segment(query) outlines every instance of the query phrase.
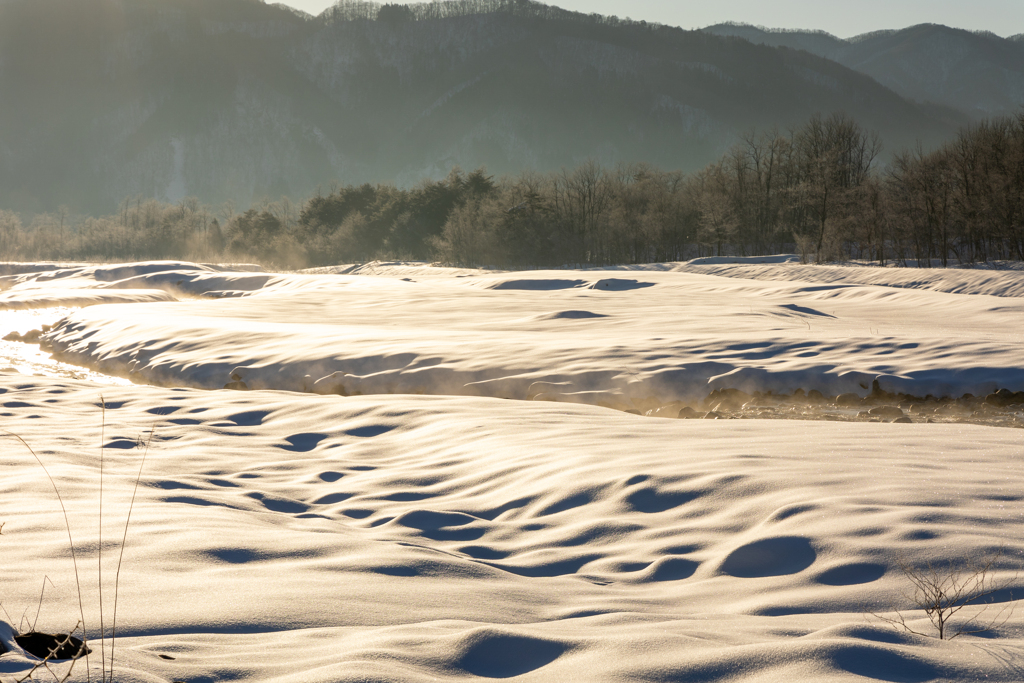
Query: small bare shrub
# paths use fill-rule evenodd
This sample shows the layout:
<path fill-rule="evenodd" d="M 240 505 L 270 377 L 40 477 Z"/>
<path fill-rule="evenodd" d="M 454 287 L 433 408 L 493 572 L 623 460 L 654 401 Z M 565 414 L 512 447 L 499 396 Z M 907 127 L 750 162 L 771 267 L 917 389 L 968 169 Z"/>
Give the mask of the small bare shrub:
<path fill-rule="evenodd" d="M 917 609 L 923 610 L 931 622 L 939 639 L 948 640 L 961 636 L 991 631 L 1005 624 L 1012 614 L 1014 605 L 1009 599 L 998 611 L 990 611 L 996 600 L 996 594 L 1007 589 L 1017 578 L 1016 574 L 1008 579 L 997 580 L 993 575 L 1005 553 L 1003 548 L 976 558 L 968 556 L 961 561 L 937 563 L 930 561 L 922 565 L 915 565 L 904 559 L 897 559 L 897 566 L 910 586 L 902 596 Z M 933 635 L 915 630 L 906 622 L 911 614 L 894 606 L 891 610 L 896 616 L 892 617 L 874 613 L 872 615 L 900 630 L 919 635 Z M 953 622 L 953 618 L 965 607 L 983 607 L 967 620 Z"/>

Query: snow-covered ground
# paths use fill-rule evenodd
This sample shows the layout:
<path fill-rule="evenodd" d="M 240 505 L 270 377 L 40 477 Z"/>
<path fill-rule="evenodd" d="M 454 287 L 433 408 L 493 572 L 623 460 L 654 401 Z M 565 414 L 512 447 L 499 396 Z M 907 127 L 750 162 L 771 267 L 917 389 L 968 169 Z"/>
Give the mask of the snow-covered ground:
<path fill-rule="evenodd" d="M 182 263 L 85 268 L 12 277 L 0 301 L 15 306 L 24 301 L 112 302 L 119 306 L 89 306 L 65 318 L 47 338 L 59 359 L 150 384 L 215 388 L 242 381 L 247 388 L 342 394 L 455 394 L 527 399 L 535 397 L 645 411 L 645 406 L 699 400 L 718 387 L 781 393 L 816 389 L 828 397 L 850 392 L 866 395 L 876 378 L 884 391 L 922 396 L 984 395 L 998 389 L 1024 390 L 1021 344 L 1024 340 L 1024 275 L 1018 271 L 945 271 L 917 277 L 922 282 L 946 277 L 948 287 L 911 288 L 905 270 L 769 265 L 680 265 L 670 270 L 495 273 L 398 265 L 377 267 L 374 275 L 224 273 Z M 694 268 L 716 268 L 715 274 L 689 272 Z M 789 267 L 796 279 L 780 279 Z"/>
<path fill-rule="evenodd" d="M 94 266 L 2 277 L 2 305 L 44 302 L 83 306 L 43 337 L 61 359 L 134 379 L 140 387 L 0 373 L 0 427 L 23 437 L 45 463 L 65 498 L 75 542 L 94 680 L 102 658 L 98 584 L 103 584 L 104 621 L 110 629 L 119 546 L 136 475 L 146 456 L 127 539 L 118 597 L 115 681 L 406 681 L 510 679 L 528 681 L 1020 681 L 1024 651 L 1024 611 L 1012 609 L 1024 591 L 1024 430 L 963 425 L 659 419 L 626 414 L 677 400 L 698 401 L 715 388 L 867 394 L 874 379 L 886 391 L 940 396 L 1024 390 L 1021 271 L 929 271 L 910 284 L 905 271 L 773 264 L 688 264 L 630 270 L 503 273 L 378 264 L 370 272 L 286 274 L 227 272 L 185 263 Z M 13 437 L 4 437 L 0 486 L 0 644 L 0 682 L 31 667 L 6 628 L 68 631 L 80 618 L 64 518 L 42 467 Z M 897 565 L 995 557 L 996 606 L 982 616 L 1008 619 L 992 632 L 945 641 L 893 629 L 877 616 L 901 610 L 914 630 L 932 632 Z M 86 680 L 85 662 L 76 665 L 74 680 Z"/>

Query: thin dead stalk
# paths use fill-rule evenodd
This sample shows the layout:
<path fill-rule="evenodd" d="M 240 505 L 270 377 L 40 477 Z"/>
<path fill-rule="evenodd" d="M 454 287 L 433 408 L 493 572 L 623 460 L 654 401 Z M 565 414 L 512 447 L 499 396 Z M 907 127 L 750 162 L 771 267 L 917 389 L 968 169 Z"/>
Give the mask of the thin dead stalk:
<path fill-rule="evenodd" d="M 155 432 L 155 424 L 146 442 L 144 452 L 135 481 L 127 515 L 118 560 L 115 576 L 114 601 L 112 621 L 111 642 L 110 681 L 112 681 L 114 665 L 114 651 L 116 643 L 116 626 L 119 586 L 119 582 L 125 547 L 132 513 L 143 470 Z"/>
<path fill-rule="evenodd" d="M 101 658 L 101 683 L 105 680 L 105 664 L 106 660 L 105 651 L 105 634 L 102 568 L 103 542 L 103 503 L 104 481 L 105 423 L 105 413 L 106 409 L 104 397 L 100 395 L 101 417 L 101 435 L 99 447 L 99 521 L 97 558 L 98 556 L 98 575 L 97 582 L 99 606 Z"/>
<path fill-rule="evenodd" d="M 54 480 L 40 457 L 22 437 L 9 431 L 0 429 L 0 434 L 5 434 L 16 439 L 29 451 L 46 475 L 55 493 L 63 514 L 72 557 L 75 576 L 77 596 L 80 610 L 80 621 L 83 631 L 83 637 L 87 632 L 79 571 L 77 564 L 77 556 L 71 532 L 70 523 L 65 505 Z M 87 681 L 91 681 L 88 655 L 89 651 L 84 637 L 86 661 Z"/>
<path fill-rule="evenodd" d="M 155 433 L 155 424 L 151 427 L 148 439 L 139 439 L 139 445 L 145 448 L 135 479 L 133 490 L 124 526 L 115 574 L 114 599 L 110 637 L 111 641 L 109 667 L 106 656 L 106 637 L 103 596 L 103 564 L 102 560 L 103 538 L 103 505 L 105 458 L 105 402 L 101 395 L 100 402 L 102 412 L 99 467 L 100 490 L 99 499 L 99 521 L 98 578 L 101 656 L 101 683 L 109 683 L 113 681 L 120 576 L 124 558 L 124 552 L 133 511 L 144 468 Z M 87 681 L 91 682 L 87 633 L 77 556 L 66 506 L 53 478 L 39 456 L 21 436 L 0 428 L 0 433 L 15 438 L 29 451 L 46 475 L 58 499 L 63 515 L 73 561 L 80 616 L 80 620 L 71 633 L 67 635 L 61 646 L 69 643 L 73 633 L 80 627 L 82 628 Z M 26 682 L 39 669 L 44 668 L 60 683 L 70 678 L 74 662 L 62 679 L 58 677 L 49 666 L 53 652 L 35 665 L 29 673 L 14 683 Z M 35 630 L 45 591 L 46 582 L 50 578 L 45 576 L 35 619 L 30 627 Z"/>

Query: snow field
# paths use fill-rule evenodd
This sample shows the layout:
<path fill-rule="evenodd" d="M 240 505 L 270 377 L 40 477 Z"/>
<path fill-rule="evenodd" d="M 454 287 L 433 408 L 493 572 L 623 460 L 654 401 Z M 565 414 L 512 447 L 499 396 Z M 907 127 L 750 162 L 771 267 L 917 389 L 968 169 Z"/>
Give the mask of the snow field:
<path fill-rule="evenodd" d="M 1006 549 L 997 575 L 1018 590 L 1022 511 L 1021 431 L 968 426 L 861 424 L 784 421 L 658 421 L 592 407 L 461 397 L 351 397 L 106 387 L 104 574 L 111 581 L 125 510 L 140 459 L 139 435 L 156 424 L 129 535 L 118 611 L 122 680 L 399 681 L 516 679 L 542 681 L 1016 680 L 1024 614 L 1015 613 L 995 638 L 969 638 L 950 642 L 897 633 L 864 612 L 907 605 L 896 560 L 942 559 Z M 4 423 L 34 446 L 58 481 L 72 517 L 91 630 L 98 624 L 96 584 L 100 390 L 88 383 L 5 379 Z M 62 517 L 39 465 L 8 441 L 0 490 L 5 567 L 4 606 L 13 614 L 34 613 L 43 574 L 57 585 L 45 598 L 39 627 L 66 630 L 78 619 Z M 1 671 L 16 671 L 26 660 L 11 653 L 0 657 Z M 109 620 L 113 591 L 104 593 Z"/>
<path fill-rule="evenodd" d="M 839 268 L 827 284 L 667 272 L 566 271 L 497 274 L 436 269 L 428 278 L 414 275 L 429 268 L 394 266 L 395 277 L 214 272 L 186 264 L 142 264 L 20 276 L 4 297 L 108 297 L 115 303 L 123 292 L 154 292 L 180 301 L 85 308 L 69 316 L 45 338 L 58 359 L 143 383 L 216 389 L 240 381 L 245 387 L 348 395 L 402 393 L 471 395 L 581 403 L 642 412 L 674 401 L 697 402 L 716 389 L 789 393 L 798 390 L 866 395 L 876 379 L 885 392 L 941 396 L 984 395 L 999 389 L 1024 390 L 1021 350 L 1024 301 L 1015 294 L 1022 278 L 1021 272 L 982 271 L 981 295 L 908 288 L 902 270 Z M 740 276 L 752 268 L 807 270 L 799 265 L 739 266 L 732 266 Z M 944 271 L 962 293 L 966 271 Z"/>
<path fill-rule="evenodd" d="M 999 555 L 995 612 L 1020 600 L 1024 543 L 1024 431 L 971 425 L 651 419 L 624 412 L 704 399 L 714 389 L 866 395 L 875 380 L 884 391 L 954 396 L 1023 390 L 1021 272 L 945 271 L 911 275 L 894 269 L 812 268 L 790 263 L 657 264 L 646 269 L 509 273 L 432 268 L 418 264 L 369 264 L 301 274 L 237 272 L 185 263 L 145 263 L 22 272 L 0 278 L 1 306 L 80 305 L 42 339 L 59 359 L 134 380 L 136 387 L 0 373 L 0 427 L 26 438 L 53 474 L 71 513 L 91 643 L 91 678 L 100 671 L 98 569 L 102 549 L 104 615 L 109 629 L 119 540 L 149 430 L 155 430 L 134 508 L 119 588 L 117 681 L 406 682 L 499 679 L 560 682 L 1019 681 L 1024 647 L 1024 614 L 1015 608 L 994 632 L 947 641 L 896 631 L 868 613 L 902 610 L 917 631 L 930 629 L 897 566 Z M 8 436 L 0 453 L 0 554 L 5 572 L 0 591 L 0 680 L 17 677 L 33 665 L 11 638 L 37 620 L 40 630 L 67 631 L 80 619 L 63 518 L 42 468 Z M 100 452 L 103 460 L 103 521 L 99 515 Z M 86 680 L 82 662 L 71 681 Z"/>

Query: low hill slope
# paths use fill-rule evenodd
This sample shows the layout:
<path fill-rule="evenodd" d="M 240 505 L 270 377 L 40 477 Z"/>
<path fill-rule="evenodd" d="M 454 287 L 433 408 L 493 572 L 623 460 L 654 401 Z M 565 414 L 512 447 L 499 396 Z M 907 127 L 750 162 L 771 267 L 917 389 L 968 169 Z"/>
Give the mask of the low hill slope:
<path fill-rule="evenodd" d="M 747 25 L 721 24 L 702 29 L 709 34 L 739 37 L 756 44 L 804 50 L 837 62 L 867 75 L 903 96 L 917 102 L 931 102 L 958 110 L 975 119 L 1017 114 L 1024 103 L 1024 43 L 1019 35 L 1005 39 L 990 33 L 973 32 L 932 24 L 923 24 L 899 30 L 876 31 L 846 40 L 821 32 L 792 30 L 769 30 Z"/>

